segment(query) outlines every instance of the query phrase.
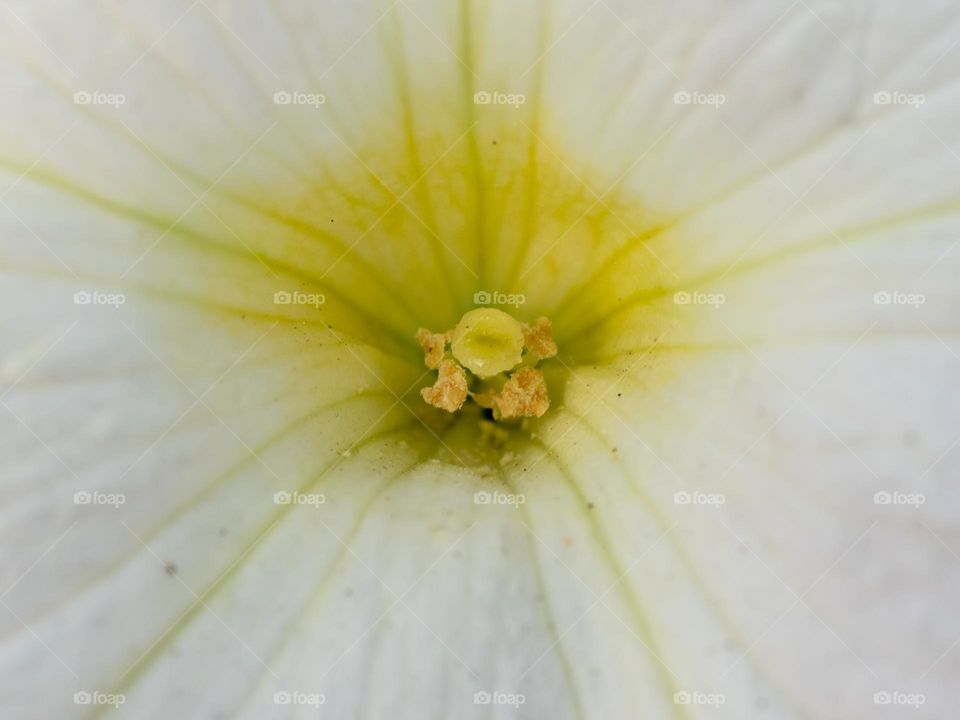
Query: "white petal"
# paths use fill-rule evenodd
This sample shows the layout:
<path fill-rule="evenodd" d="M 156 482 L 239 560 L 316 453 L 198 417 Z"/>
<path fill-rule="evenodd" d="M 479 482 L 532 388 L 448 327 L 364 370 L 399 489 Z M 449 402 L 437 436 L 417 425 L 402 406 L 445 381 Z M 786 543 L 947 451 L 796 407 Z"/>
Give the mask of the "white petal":
<path fill-rule="evenodd" d="M 521 693 L 528 717 L 742 716 L 875 718 L 875 691 L 926 692 L 926 710 L 942 714 L 956 704 L 957 511 L 948 484 L 956 467 L 956 243 L 958 182 L 957 12 L 946 2 L 891 2 L 863 17 L 841 3 L 586 2 L 461 4 L 423 0 L 404 3 L 189 3 L 91 8 L 88 3 L 7 3 L 0 91 L 16 101 L 0 115 L 2 194 L 2 492 L 0 700 L 17 718 L 82 716 L 74 691 L 123 692 L 127 717 L 215 716 L 252 718 L 314 714 L 310 705 L 280 706 L 274 693 L 299 692 L 334 717 L 484 717 L 475 692 Z M 445 435 L 417 420 L 416 388 L 428 383 L 412 338 L 418 325 L 443 330 L 470 306 L 474 290 L 525 293 L 522 315 L 552 317 L 562 352 L 549 374 L 555 408 L 501 464 L 477 470 L 466 424 Z M 923 493 L 924 506 L 875 505 L 874 492 Z M 676 692 L 723 693 L 721 708 L 676 704 Z M 474 92 L 523 93 L 521 106 L 474 104 Z M 77 504 L 74 492 L 122 493 L 123 506 Z M 522 493 L 522 506 L 477 504 L 475 492 Z M 122 306 L 78 304 L 73 293 L 122 293 Z M 677 504 L 675 492 L 722 494 L 723 506 Z M 924 95 L 922 106 L 877 104 L 875 92 Z M 275 492 L 307 492 L 304 504 L 277 504 Z M 303 293 L 307 305 L 278 305 L 274 293 Z M 295 94 L 308 104 L 276 104 L 276 92 Z M 77 104 L 74 92 L 100 93 L 95 104 Z"/>

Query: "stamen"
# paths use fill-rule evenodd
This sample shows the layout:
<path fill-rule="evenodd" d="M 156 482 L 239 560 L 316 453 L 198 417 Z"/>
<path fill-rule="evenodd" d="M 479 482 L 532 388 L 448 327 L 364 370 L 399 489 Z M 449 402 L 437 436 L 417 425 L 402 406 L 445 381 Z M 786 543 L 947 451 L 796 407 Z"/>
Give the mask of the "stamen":
<path fill-rule="evenodd" d="M 559 350 L 552 336 L 552 322 L 545 317 L 539 317 L 532 326 L 522 324 L 524 343 L 530 353 L 535 354 L 538 359 L 546 359 L 554 357 Z"/>
<path fill-rule="evenodd" d="M 494 404 L 494 419 L 508 419 L 522 417 L 541 417 L 547 410 L 550 404 L 544 375 L 540 370 L 524 367 L 515 372 L 504 385 L 502 392 L 496 398 Z"/>
<path fill-rule="evenodd" d="M 555 356 L 558 352 L 549 319 L 540 316 L 532 325 L 519 322 L 503 311 L 491 308 L 479 308 L 466 313 L 454 329 L 443 333 L 436 333 L 424 328 L 418 329 L 417 340 L 424 349 L 426 367 L 439 370 L 438 379 L 432 387 L 421 389 L 421 396 L 429 404 L 452 413 L 461 409 L 468 396 L 479 406 L 492 411 L 494 420 L 509 420 L 519 418 L 543 416 L 550 404 L 544 372 L 535 368 L 538 362 Z"/>
<path fill-rule="evenodd" d="M 468 394 L 468 386 L 465 370 L 453 360 L 445 359 L 440 363 L 438 379 L 432 387 L 421 389 L 421 395 L 428 404 L 450 412 L 455 412 L 463 406 Z"/>
<path fill-rule="evenodd" d="M 434 333 L 424 328 L 420 328 L 417 333 L 416 337 L 425 353 L 425 363 L 428 368 L 433 369 L 439 369 L 442 361 L 447 340 L 446 334 Z"/>

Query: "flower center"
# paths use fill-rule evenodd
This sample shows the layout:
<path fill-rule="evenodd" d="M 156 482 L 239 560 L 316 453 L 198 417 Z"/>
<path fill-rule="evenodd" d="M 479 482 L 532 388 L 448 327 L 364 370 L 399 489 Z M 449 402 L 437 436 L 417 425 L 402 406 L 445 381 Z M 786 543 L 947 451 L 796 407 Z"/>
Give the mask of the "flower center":
<path fill-rule="evenodd" d="M 542 416 L 550 405 L 544 373 L 535 367 L 539 361 L 556 356 L 557 348 L 552 337 L 552 325 L 546 317 L 540 317 L 532 326 L 520 322 L 504 311 L 492 308 L 477 308 L 466 313 L 452 330 L 437 334 L 421 327 L 416 336 L 424 350 L 426 366 L 439 371 L 435 385 L 421 389 L 421 395 L 426 403 L 451 413 L 459 412 L 469 397 L 477 405 L 489 411 L 493 420 L 500 421 Z"/>

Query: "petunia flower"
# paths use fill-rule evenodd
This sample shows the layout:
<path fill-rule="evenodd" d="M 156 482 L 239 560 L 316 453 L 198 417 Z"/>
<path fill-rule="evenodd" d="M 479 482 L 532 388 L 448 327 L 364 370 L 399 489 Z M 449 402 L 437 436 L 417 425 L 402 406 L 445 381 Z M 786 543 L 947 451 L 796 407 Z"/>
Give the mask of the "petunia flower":
<path fill-rule="evenodd" d="M 5 718 L 778 718 L 951 717 L 960 699 L 960 551 L 956 491 L 960 434 L 957 249 L 960 232 L 960 13 L 947 0 L 891 0 L 886 3 L 626 0 L 386 0 L 106 2 L 0 2 L 0 260 L 2 303 L 0 343 L 0 714 Z M 508 333 L 493 369 L 447 343 L 467 312 L 494 308 Z M 456 400 L 427 391 L 442 381 Z"/>

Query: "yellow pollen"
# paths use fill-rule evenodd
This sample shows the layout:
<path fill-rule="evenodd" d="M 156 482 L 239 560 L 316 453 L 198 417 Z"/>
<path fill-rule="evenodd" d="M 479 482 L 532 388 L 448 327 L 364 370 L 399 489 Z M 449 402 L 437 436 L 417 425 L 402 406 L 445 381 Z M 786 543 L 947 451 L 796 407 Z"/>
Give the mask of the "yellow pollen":
<path fill-rule="evenodd" d="M 555 356 L 558 350 L 552 335 L 552 325 L 548 318 L 540 317 L 531 325 L 521 323 L 505 312 L 492 308 L 479 308 L 467 312 L 452 330 L 440 334 L 421 327 L 416 336 L 425 353 L 425 364 L 430 368 L 439 370 L 437 381 L 432 387 L 421 389 L 421 395 L 428 404 L 452 413 L 458 411 L 469 396 L 480 407 L 490 410 L 495 420 L 543 416 L 550 404 L 544 372 L 535 368 L 538 362 Z"/>
<path fill-rule="evenodd" d="M 428 404 L 450 412 L 455 412 L 461 408 L 468 395 L 468 386 L 465 370 L 452 360 L 444 359 L 439 366 L 439 374 L 436 383 L 431 387 L 421 389 L 421 395 Z"/>

